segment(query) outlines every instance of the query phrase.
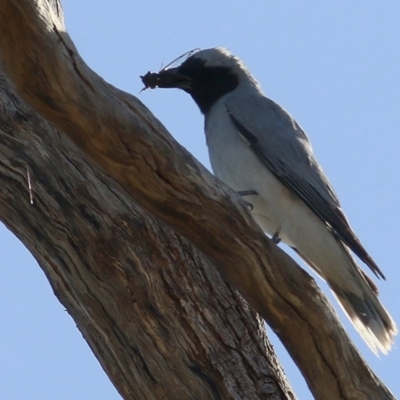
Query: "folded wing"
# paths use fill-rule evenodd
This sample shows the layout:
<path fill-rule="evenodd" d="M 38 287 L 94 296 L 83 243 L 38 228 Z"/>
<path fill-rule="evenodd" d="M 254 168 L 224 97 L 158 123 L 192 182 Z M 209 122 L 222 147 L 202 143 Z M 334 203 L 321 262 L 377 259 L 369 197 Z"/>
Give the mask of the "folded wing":
<path fill-rule="evenodd" d="M 344 214 L 341 209 L 339 201 L 331 185 L 316 161 L 310 144 L 306 135 L 290 115 L 279 105 L 264 96 L 247 94 L 240 96 L 236 95 L 227 99 L 225 104 L 228 113 L 238 132 L 251 148 L 259 159 L 291 192 L 296 194 L 326 225 L 336 237 L 349 247 L 377 276 L 385 279 L 384 275 L 362 245 L 350 226 Z"/>

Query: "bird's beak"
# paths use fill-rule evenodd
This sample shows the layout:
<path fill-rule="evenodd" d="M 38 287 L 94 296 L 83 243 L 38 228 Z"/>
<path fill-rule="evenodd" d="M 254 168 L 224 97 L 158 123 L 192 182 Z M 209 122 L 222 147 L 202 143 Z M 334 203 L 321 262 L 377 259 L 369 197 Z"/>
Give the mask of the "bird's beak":
<path fill-rule="evenodd" d="M 179 67 L 175 68 L 172 68 L 160 71 L 159 76 L 159 82 L 158 86 L 161 88 L 177 88 L 185 90 L 186 89 L 190 89 L 192 84 L 192 79 L 187 76 L 179 72 Z"/>
<path fill-rule="evenodd" d="M 177 88 L 185 90 L 189 90 L 192 86 L 192 79 L 189 77 L 179 72 L 179 67 L 175 68 L 171 68 L 164 70 L 162 70 L 158 73 L 149 73 L 141 77 L 144 84 L 146 88 L 148 87 L 153 88 L 157 87 L 162 88 Z"/>

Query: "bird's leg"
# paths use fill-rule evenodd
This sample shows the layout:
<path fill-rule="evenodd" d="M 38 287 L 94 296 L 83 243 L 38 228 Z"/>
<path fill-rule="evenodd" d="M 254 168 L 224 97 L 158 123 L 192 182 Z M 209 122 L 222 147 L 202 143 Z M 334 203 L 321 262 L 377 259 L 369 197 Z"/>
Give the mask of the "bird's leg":
<path fill-rule="evenodd" d="M 279 231 L 275 232 L 271 239 L 274 242 L 272 243 L 278 244 L 281 240 L 281 238 L 279 236 L 279 232 L 277 232 Z"/>
<path fill-rule="evenodd" d="M 238 194 L 243 197 L 245 196 L 252 195 L 256 195 L 258 194 L 257 191 L 253 190 L 247 190 L 243 191 L 238 191 Z"/>
<path fill-rule="evenodd" d="M 240 196 L 245 197 L 243 196 L 256 195 L 259 194 L 254 190 L 247 190 L 243 191 L 239 191 L 237 192 Z M 253 209 L 253 205 L 250 203 L 246 201 L 245 202 L 247 207 L 249 211 L 252 211 Z"/>

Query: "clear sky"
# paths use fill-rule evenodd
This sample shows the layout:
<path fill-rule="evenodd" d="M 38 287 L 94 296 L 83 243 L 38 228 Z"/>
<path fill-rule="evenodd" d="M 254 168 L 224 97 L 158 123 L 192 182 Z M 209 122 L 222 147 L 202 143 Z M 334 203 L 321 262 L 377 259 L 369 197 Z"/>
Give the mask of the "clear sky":
<path fill-rule="evenodd" d="M 269 97 L 283 105 L 297 120 L 310 137 L 317 157 L 334 186 L 352 226 L 387 277 L 387 282 L 379 282 L 380 298 L 400 326 L 400 306 L 398 254 L 399 247 L 400 147 L 400 2 L 342 1 L 329 2 L 227 1 L 204 0 L 200 2 L 179 1 L 79 0 L 64 0 L 67 28 L 79 51 L 90 67 L 110 83 L 137 96 L 142 86 L 138 75 L 155 70 L 192 48 L 227 47 L 244 60 Z M 69 315 L 58 302 L 37 263 L 13 235 L 0 225 L 0 256 L 3 276 L 0 282 L 0 398 L 7 400 L 112 400 L 120 398 L 87 346 Z M 203 129 L 203 119 L 190 97 L 177 90 L 157 90 L 140 93 L 139 97 L 167 127 L 177 140 L 209 169 L 209 164 Z M 371 367 L 391 390 L 400 398 L 400 337 L 389 356 L 374 357 L 339 309 L 339 315 L 351 337 Z M 301 376 L 275 337 L 271 337 L 293 387 L 300 399 L 312 399 Z M 317 277 L 317 282 L 328 292 L 325 284 Z"/>

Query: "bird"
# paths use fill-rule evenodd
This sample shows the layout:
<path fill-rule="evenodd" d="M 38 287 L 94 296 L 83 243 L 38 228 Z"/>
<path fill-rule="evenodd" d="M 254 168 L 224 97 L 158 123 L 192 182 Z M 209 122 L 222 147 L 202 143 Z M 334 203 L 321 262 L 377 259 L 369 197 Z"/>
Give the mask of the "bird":
<path fill-rule="evenodd" d="M 215 176 L 241 195 L 250 205 L 252 216 L 266 234 L 277 244 L 281 241 L 289 246 L 327 283 L 355 328 L 373 352 L 387 354 L 392 347 L 397 330 L 396 323 L 379 300 L 377 287 L 371 278 L 360 268 L 353 255 L 368 266 L 377 277 L 385 279 L 384 274 L 363 246 L 348 222 L 335 191 L 315 158 L 311 144 L 305 132 L 289 113 L 277 103 L 265 96 L 261 86 L 241 60 L 226 48 L 217 47 L 208 49 L 191 51 L 176 60 L 183 61 L 177 66 L 169 65 L 157 73 L 149 72 L 141 78 L 146 88 L 174 88 L 181 89 L 190 95 L 204 116 L 204 128 L 211 166 Z"/>

